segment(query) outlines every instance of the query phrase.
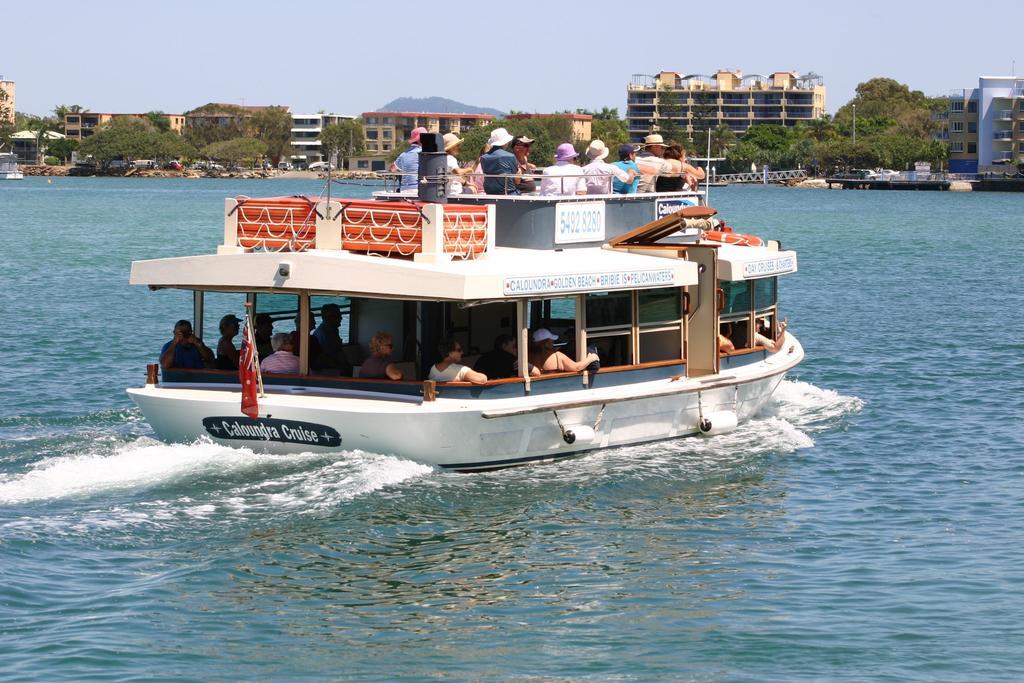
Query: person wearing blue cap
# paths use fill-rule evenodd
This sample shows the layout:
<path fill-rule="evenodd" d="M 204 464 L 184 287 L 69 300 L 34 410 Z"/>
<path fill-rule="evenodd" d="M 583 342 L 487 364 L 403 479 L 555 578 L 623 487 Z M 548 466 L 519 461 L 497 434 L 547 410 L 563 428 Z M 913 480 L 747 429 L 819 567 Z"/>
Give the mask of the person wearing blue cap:
<path fill-rule="evenodd" d="M 636 148 L 632 145 L 627 143 L 620 146 L 619 151 L 619 161 L 612 164 L 628 173 L 633 170 L 632 182 L 623 182 L 617 179 L 613 179 L 612 188 L 613 193 L 622 194 L 629 194 L 637 192 L 640 176 L 639 168 L 635 160 Z"/>

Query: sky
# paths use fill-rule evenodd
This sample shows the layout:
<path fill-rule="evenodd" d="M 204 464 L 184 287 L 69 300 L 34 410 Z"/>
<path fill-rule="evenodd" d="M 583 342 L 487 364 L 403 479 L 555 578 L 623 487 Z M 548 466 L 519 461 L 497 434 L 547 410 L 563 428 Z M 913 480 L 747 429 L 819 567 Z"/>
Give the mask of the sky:
<path fill-rule="evenodd" d="M 0 6 L 0 25 L 19 28 L 3 31 L 0 52 L 0 76 L 16 82 L 16 110 L 43 116 L 59 104 L 78 105 L 95 112 L 131 113 L 157 110 L 177 114 L 210 102 L 287 106 L 295 113 L 329 112 L 354 115 L 377 109 L 397 97 L 445 97 L 475 106 L 542 113 L 613 106 L 625 114 L 626 87 L 633 75 L 670 71 L 711 75 L 720 68 L 767 75 L 779 70 L 821 74 L 827 89 L 827 109 L 831 114 L 853 97 L 858 83 L 884 75 L 932 96 L 977 85 L 979 76 L 1024 75 L 1024 0 L 967 3 L 948 0 L 842 3 L 774 3 L 734 0 L 729 3 L 567 1 L 527 4 L 486 2 L 420 3 L 394 0 L 384 3 L 179 0 L 164 3 L 103 1 L 87 4 L 50 0 L 43 10 L 27 2 Z"/>

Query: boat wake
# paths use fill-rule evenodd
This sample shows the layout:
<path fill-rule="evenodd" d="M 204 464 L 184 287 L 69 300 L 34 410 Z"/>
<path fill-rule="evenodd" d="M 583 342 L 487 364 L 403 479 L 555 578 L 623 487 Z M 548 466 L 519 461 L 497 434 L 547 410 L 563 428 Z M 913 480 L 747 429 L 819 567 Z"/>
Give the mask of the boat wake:
<path fill-rule="evenodd" d="M 165 444 L 146 437 L 125 444 L 97 446 L 83 452 L 53 456 L 34 462 L 26 471 L 0 474 L 0 506 L 49 501 L 134 498 L 135 506 L 164 506 L 165 510 L 183 509 L 166 501 L 167 496 L 189 505 L 190 514 L 228 510 L 236 513 L 268 507 L 315 511 L 432 471 L 429 467 L 396 458 L 352 451 L 326 455 L 305 453 L 282 456 L 259 453 L 245 448 L 231 448 L 203 440 L 189 445 Z"/>

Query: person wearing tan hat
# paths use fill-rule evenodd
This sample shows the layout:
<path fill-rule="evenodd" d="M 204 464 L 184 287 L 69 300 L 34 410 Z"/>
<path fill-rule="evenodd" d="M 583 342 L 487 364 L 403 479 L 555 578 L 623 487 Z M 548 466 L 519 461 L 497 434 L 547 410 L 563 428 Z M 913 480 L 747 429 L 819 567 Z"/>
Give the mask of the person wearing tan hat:
<path fill-rule="evenodd" d="M 664 153 L 666 148 L 663 137 L 657 133 L 653 133 L 645 137 L 643 149 L 636 155 L 636 162 L 640 170 L 641 178 L 638 188 L 638 192 L 655 192 L 656 177 L 667 171 L 664 161 Z"/>
<path fill-rule="evenodd" d="M 632 170 L 626 171 L 605 161 L 610 151 L 603 141 L 595 139 L 590 144 L 585 154 L 591 161 L 583 167 L 583 172 L 587 190 L 587 194 L 612 194 L 612 177 L 623 183 L 632 183 L 636 172 Z"/>
<path fill-rule="evenodd" d="M 461 168 L 457 157 L 463 140 L 453 133 L 447 133 L 443 137 L 446 155 L 446 162 L 448 173 L 448 181 L 447 192 L 449 196 L 472 191 L 472 186 L 465 183 L 464 179 L 471 173 L 472 169 Z"/>

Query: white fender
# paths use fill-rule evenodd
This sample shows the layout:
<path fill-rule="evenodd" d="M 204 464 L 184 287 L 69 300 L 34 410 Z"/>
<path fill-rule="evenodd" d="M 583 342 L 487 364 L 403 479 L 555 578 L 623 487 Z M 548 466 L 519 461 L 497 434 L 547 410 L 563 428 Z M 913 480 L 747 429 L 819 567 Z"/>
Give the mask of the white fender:
<path fill-rule="evenodd" d="M 702 435 L 711 436 L 727 433 L 733 431 L 737 426 L 738 422 L 738 418 L 735 412 L 731 411 L 718 411 L 704 415 L 702 420 L 698 424 L 698 430 Z"/>

